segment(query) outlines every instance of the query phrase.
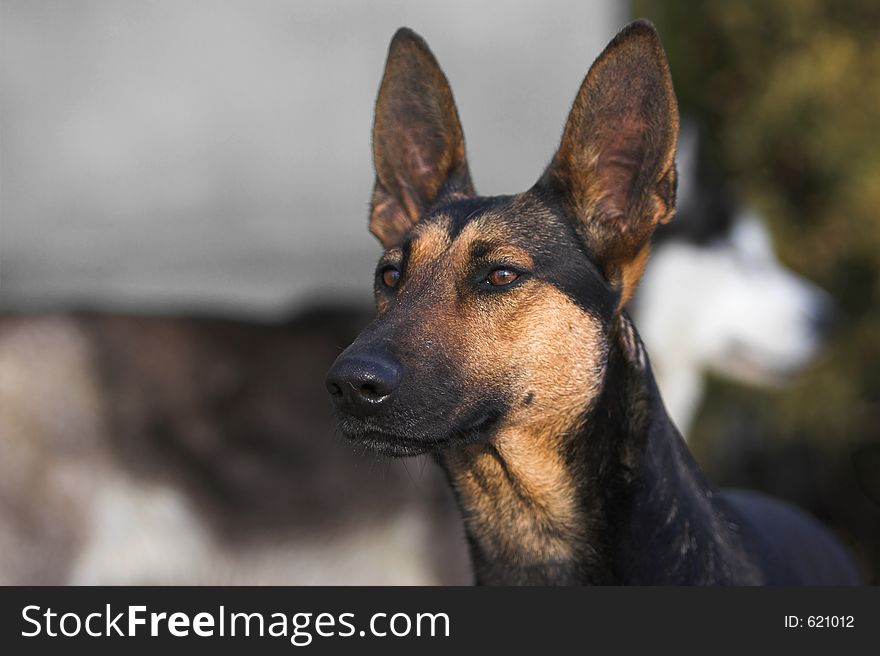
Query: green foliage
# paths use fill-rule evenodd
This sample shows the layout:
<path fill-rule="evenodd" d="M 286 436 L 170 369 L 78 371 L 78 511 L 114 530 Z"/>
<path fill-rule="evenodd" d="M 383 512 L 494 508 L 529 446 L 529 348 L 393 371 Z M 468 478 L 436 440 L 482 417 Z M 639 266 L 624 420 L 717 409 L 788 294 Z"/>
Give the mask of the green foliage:
<path fill-rule="evenodd" d="M 782 439 L 814 439 L 823 443 L 851 444 L 880 439 L 880 3 L 830 0 L 738 0 L 734 2 L 636 0 L 633 14 L 654 20 L 666 46 L 682 110 L 700 116 L 708 126 L 712 152 L 722 170 L 732 177 L 745 198 L 769 218 L 781 260 L 831 292 L 843 310 L 844 324 L 827 357 L 792 388 L 772 394 L 715 383 L 695 437 L 716 430 L 732 403 L 754 418 L 767 434 Z"/>

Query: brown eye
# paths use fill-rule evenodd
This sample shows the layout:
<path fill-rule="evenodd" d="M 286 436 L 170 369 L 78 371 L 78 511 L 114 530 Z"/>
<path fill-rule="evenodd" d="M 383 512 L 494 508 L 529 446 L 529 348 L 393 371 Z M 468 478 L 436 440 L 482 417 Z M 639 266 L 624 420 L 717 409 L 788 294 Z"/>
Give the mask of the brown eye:
<path fill-rule="evenodd" d="M 400 278 L 400 271 L 394 267 L 388 266 L 382 271 L 381 275 L 383 283 L 389 288 L 393 288 L 397 286 Z"/>
<path fill-rule="evenodd" d="M 492 271 L 486 280 L 493 286 L 503 286 L 508 285 L 518 279 L 519 274 L 511 269 L 500 268 Z"/>

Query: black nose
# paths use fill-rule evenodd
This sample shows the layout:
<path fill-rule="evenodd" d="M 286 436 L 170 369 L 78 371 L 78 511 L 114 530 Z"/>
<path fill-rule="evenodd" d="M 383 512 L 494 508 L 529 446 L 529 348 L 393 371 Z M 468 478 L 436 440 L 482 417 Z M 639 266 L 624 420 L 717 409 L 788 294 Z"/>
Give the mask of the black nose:
<path fill-rule="evenodd" d="M 364 416 L 375 413 L 384 406 L 398 388 L 402 375 L 401 365 L 388 354 L 343 354 L 332 366 L 326 378 L 326 387 L 337 407 L 341 410 L 357 416 Z"/>
<path fill-rule="evenodd" d="M 829 300 L 823 300 L 817 307 L 812 314 L 812 326 L 815 333 L 821 341 L 825 341 L 831 338 L 838 332 L 840 321 L 839 312 L 835 304 Z"/>

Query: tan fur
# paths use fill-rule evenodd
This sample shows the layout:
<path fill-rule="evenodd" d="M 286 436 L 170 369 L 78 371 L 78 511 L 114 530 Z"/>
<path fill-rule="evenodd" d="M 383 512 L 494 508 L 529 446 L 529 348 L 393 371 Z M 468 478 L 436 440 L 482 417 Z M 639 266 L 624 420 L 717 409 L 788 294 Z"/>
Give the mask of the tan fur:
<path fill-rule="evenodd" d="M 467 512 L 469 527 L 495 547 L 509 554 L 525 548 L 534 558 L 547 560 L 571 558 L 572 545 L 582 544 L 588 522 L 581 516 L 574 482 L 561 455 L 565 435 L 577 430 L 581 414 L 598 393 L 597 382 L 602 380 L 605 354 L 598 323 L 552 286 L 536 283 L 522 293 L 527 296 L 512 317 L 503 312 L 483 324 L 483 337 L 470 339 L 461 355 L 474 376 L 501 377 L 514 390 L 510 395 L 523 400 L 504 418 L 491 444 L 476 445 L 460 453 L 450 452 L 447 463 Z M 511 335 L 502 341 L 495 337 L 499 332 Z"/>
<path fill-rule="evenodd" d="M 448 227 L 449 223 L 448 219 L 439 218 L 429 223 L 419 225 L 414 231 L 414 238 L 411 246 L 409 268 L 414 271 L 427 266 L 438 260 L 451 243 L 449 238 Z"/>
<path fill-rule="evenodd" d="M 453 353 L 471 385 L 503 389 L 516 403 L 503 419 L 492 442 L 449 451 L 444 457 L 474 533 L 482 536 L 493 549 L 509 553 L 525 548 L 537 559 L 566 559 L 573 545 L 585 543 L 581 538 L 589 523 L 581 516 L 574 484 L 561 455 L 564 436 L 578 428 L 578 420 L 599 392 L 597 385 L 603 379 L 606 353 L 600 323 L 555 287 L 537 280 L 526 280 L 512 292 L 488 297 L 477 296 L 460 305 L 455 303 L 454 275 L 467 265 L 474 241 L 505 242 L 503 224 L 490 215 L 471 221 L 451 244 L 445 233 L 445 222 L 420 224 L 413 233 L 408 285 L 428 292 L 433 301 L 422 307 L 421 324 L 429 325 L 432 338 L 445 353 Z M 529 256 L 508 245 L 501 248 L 503 256 L 526 267 Z"/>
<path fill-rule="evenodd" d="M 492 445 L 477 444 L 446 452 L 443 457 L 462 505 L 467 526 L 486 551 L 508 558 L 516 554 L 524 554 L 536 561 L 566 560 L 574 556 L 572 545 L 580 543 L 584 535 L 584 523 L 576 506 L 575 489 L 563 466 L 550 448 L 539 444 L 542 437 L 508 431 L 503 438 L 506 448 L 494 450 Z"/>

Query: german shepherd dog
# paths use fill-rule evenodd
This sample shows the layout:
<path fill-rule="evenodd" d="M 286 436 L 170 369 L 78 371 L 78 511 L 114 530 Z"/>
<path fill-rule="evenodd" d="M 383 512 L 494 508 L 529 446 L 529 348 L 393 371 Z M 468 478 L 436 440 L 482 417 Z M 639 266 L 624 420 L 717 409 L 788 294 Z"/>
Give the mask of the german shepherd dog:
<path fill-rule="evenodd" d="M 537 183 L 523 194 L 493 197 L 477 197 L 469 172 L 462 131 L 449 84 L 425 42 L 409 29 L 400 29 L 392 40 L 376 106 L 373 140 L 376 180 L 371 202 L 370 229 L 386 249 L 374 274 L 378 316 L 336 360 L 325 381 L 337 408 L 339 428 L 349 439 L 392 457 L 432 453 L 446 471 L 462 513 L 478 584 L 856 584 L 860 578 L 845 551 L 826 530 L 798 510 L 753 493 L 716 491 L 703 477 L 665 411 L 640 340 L 622 308 L 633 293 L 647 259 L 649 239 L 655 227 L 673 218 L 676 186 L 677 106 L 663 49 L 653 26 L 640 20 L 622 30 L 593 64 L 575 99 L 558 151 Z"/>

